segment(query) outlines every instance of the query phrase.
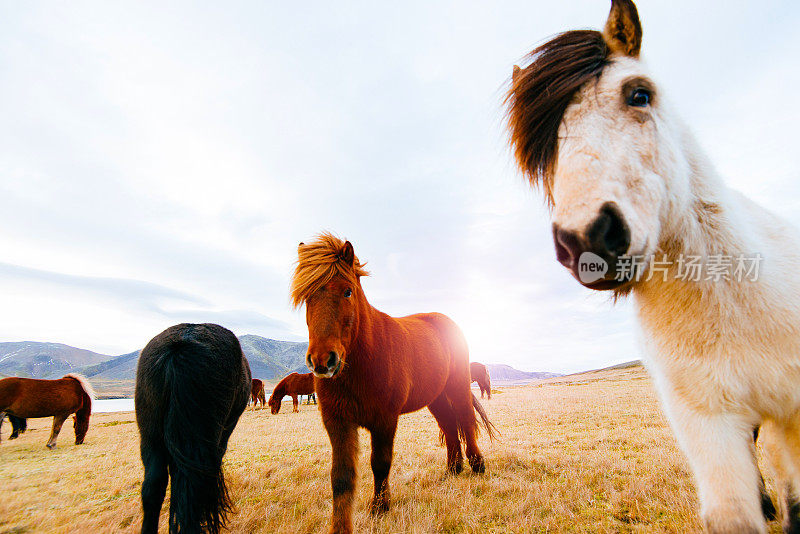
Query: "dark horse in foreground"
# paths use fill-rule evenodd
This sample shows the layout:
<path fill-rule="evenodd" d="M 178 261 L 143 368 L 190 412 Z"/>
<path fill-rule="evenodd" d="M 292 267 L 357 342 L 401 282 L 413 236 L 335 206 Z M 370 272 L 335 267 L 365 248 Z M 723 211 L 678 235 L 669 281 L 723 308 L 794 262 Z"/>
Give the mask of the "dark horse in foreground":
<path fill-rule="evenodd" d="M 9 437 L 9 441 L 15 439 L 21 434 L 27 430 L 27 419 L 17 417 L 7 413 L 10 424 L 12 425 L 12 432 Z M 0 416 L 0 428 L 3 422 Z"/>
<path fill-rule="evenodd" d="M 89 382 L 81 375 L 69 374 L 60 379 L 50 380 L 11 377 L 0 380 L 0 424 L 5 413 L 20 419 L 44 417 L 53 417 L 53 424 L 51 434 L 46 445 L 51 449 L 56 448 L 56 441 L 63 424 L 71 414 L 75 414 L 74 428 L 76 445 L 83 443 L 88 430 L 94 394 Z"/>
<path fill-rule="evenodd" d="M 171 481 L 169 528 L 170 533 L 218 533 L 225 524 L 232 507 L 222 470 L 222 458 L 226 451 L 228 440 L 247 404 L 251 386 L 251 373 L 237 338 L 228 330 L 215 324 L 181 324 L 169 328 L 151 340 L 141 352 L 137 370 L 135 396 L 136 417 L 141 439 L 141 454 L 145 472 L 141 493 L 144 513 L 141 533 L 157 534 L 159 517 L 169 477 Z"/>
<path fill-rule="evenodd" d="M 491 382 L 488 370 L 484 364 L 477 362 L 470 362 L 470 368 L 471 380 L 478 383 L 481 394 L 481 398 L 483 398 L 485 393 L 488 399 L 491 399 Z"/>
<path fill-rule="evenodd" d="M 374 513 L 388 510 L 390 501 L 388 480 L 393 454 L 393 444 L 399 416 L 427 406 L 439 424 L 447 446 L 447 469 L 456 474 L 464 468 L 460 439 L 465 442 L 467 459 L 474 472 L 485 472 L 485 464 L 476 439 L 478 424 L 475 414 L 477 409 L 491 437 L 494 430 L 479 402 L 470 391 L 469 357 L 466 341 L 456 324 L 444 315 L 432 313 L 393 318 L 375 309 L 367 302 L 359 279 L 367 273 L 355 255 L 351 244 L 326 233 L 308 245 L 301 243 L 298 249 L 299 257 L 292 283 L 291 296 L 294 306 L 305 304 L 309 335 L 308 366 L 313 372 L 323 423 L 332 445 L 331 483 L 333 496 L 332 533 L 352 533 L 352 509 L 355 486 L 359 426 L 371 432 L 371 465 L 374 477 L 374 497 L 370 507 Z"/>
<path fill-rule="evenodd" d="M 257 407 L 260 400 L 262 409 L 266 406 L 266 402 L 263 381 L 257 378 L 253 378 L 251 384 L 251 390 L 250 399 L 253 404 L 253 409 L 254 411 Z"/>
<path fill-rule="evenodd" d="M 269 399 L 268 404 L 270 405 L 272 414 L 279 413 L 283 397 L 287 395 L 291 396 L 293 404 L 293 413 L 299 412 L 298 405 L 298 396 L 306 395 L 311 396 L 315 394 L 313 373 L 300 374 L 295 372 L 288 375 L 279 382 L 274 389 Z"/>

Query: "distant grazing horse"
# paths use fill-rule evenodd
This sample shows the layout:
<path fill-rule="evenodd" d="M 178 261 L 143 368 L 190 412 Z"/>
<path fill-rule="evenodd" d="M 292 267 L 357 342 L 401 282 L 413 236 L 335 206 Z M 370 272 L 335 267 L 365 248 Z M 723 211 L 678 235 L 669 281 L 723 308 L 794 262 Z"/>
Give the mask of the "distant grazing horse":
<path fill-rule="evenodd" d="M 488 399 L 491 399 L 491 382 L 488 370 L 484 364 L 477 362 L 470 362 L 470 368 L 471 380 L 478 383 L 482 398 L 484 397 L 484 393 L 486 393 Z"/>
<path fill-rule="evenodd" d="M 298 396 L 305 395 L 314 395 L 314 378 L 312 373 L 301 374 L 296 372 L 288 375 L 277 384 L 270 397 L 268 403 L 270 405 L 272 414 L 279 413 L 283 397 L 287 395 L 291 396 L 293 404 L 293 412 L 299 412 L 298 405 Z"/>
<path fill-rule="evenodd" d="M 253 405 L 253 411 L 257 408 L 259 400 L 261 403 L 262 410 L 265 406 L 266 402 L 263 381 L 253 377 L 251 387 L 251 398 Z"/>
<path fill-rule="evenodd" d="M 759 473 L 754 455 L 752 430 L 763 421 L 776 436 L 794 503 L 785 519 L 787 528 L 800 529 L 797 501 L 800 486 L 800 236 L 788 223 L 726 186 L 683 122 L 672 111 L 661 89 L 639 60 L 642 30 L 635 5 L 629 0 L 614 0 L 603 32 L 586 30 L 562 32 L 533 51 L 526 69 L 515 67 L 507 99 L 510 136 L 518 164 L 533 184 L 541 186 L 552 212 L 556 258 L 587 288 L 610 291 L 617 298 L 633 294 L 646 348 L 645 361 L 657 387 L 664 410 L 693 471 L 700 497 L 702 518 L 710 532 L 767 532 L 759 496 Z"/>
<path fill-rule="evenodd" d="M 137 370 L 135 396 L 136 417 L 140 433 L 141 455 L 145 471 L 142 493 L 144 515 L 141 532 L 145 534 L 157 534 L 159 516 L 169 478 L 171 482 L 169 518 L 169 531 L 173 533 L 208 532 L 216 534 L 224 527 L 232 507 L 222 470 L 222 458 L 226 451 L 228 440 L 246 406 L 250 395 L 251 377 L 249 366 L 235 334 L 216 324 L 180 324 L 169 328 L 151 340 L 141 352 Z"/>
<path fill-rule="evenodd" d="M 375 309 L 367 302 L 359 278 L 368 274 L 355 255 L 351 244 L 325 232 L 312 243 L 299 245 L 299 257 L 292 281 L 291 298 L 296 308 L 305 303 L 310 345 L 305 362 L 313 372 L 323 422 L 332 444 L 331 484 L 333 496 L 332 533 L 352 533 L 351 516 L 355 484 L 359 426 L 371 432 L 371 464 L 374 477 L 374 497 L 371 504 L 372 513 L 389 509 L 389 477 L 395 433 L 399 415 L 428 407 L 438 423 L 446 441 L 448 471 L 455 473 L 462 471 L 463 460 L 459 438 L 466 442 L 466 455 L 474 472 L 485 472 L 485 463 L 476 441 L 478 425 L 475 414 L 477 409 L 491 437 L 494 430 L 479 402 L 470 391 L 469 357 L 466 341 L 456 324 L 444 315 L 432 313 L 393 318 Z"/>
<path fill-rule="evenodd" d="M 3 413 L 7 413 L 21 419 L 44 417 L 53 417 L 52 431 L 46 446 L 51 449 L 55 448 L 57 438 L 63 424 L 70 414 L 76 413 L 74 427 L 76 444 L 82 444 L 88 430 L 94 394 L 89 382 L 83 376 L 76 374 L 69 374 L 62 378 L 55 380 L 34 379 L 14 377 L 0 379 L 0 424 L 2 424 Z M 20 424 L 26 427 L 26 423 Z"/>

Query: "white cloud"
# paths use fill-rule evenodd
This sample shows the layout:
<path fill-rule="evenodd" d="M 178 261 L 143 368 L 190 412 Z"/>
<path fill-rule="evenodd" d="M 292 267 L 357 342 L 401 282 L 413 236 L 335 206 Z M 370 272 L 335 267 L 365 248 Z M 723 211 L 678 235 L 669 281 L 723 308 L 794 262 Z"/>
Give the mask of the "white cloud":
<path fill-rule="evenodd" d="M 0 339 L 48 339 L 106 352 L 129 352 L 173 322 L 215 320 L 244 332 L 294 339 L 304 334 L 303 315 L 288 308 L 287 286 L 297 243 L 326 228 L 351 239 L 374 275 L 363 281 L 372 304 L 394 314 L 437 310 L 452 315 L 467 333 L 475 360 L 504 362 L 526 369 L 573 371 L 637 357 L 631 304 L 616 305 L 578 286 L 554 260 L 547 210 L 514 170 L 506 145 L 501 116 L 502 85 L 514 64 L 538 42 L 559 30 L 602 25 L 608 6 L 587 0 L 544 6 L 529 2 L 435 4 L 416 2 L 395 5 L 250 3 L 199 7 L 193 4 L 9 4 L 2 8 L 4 27 L 0 40 L 0 246 L 5 264 L 0 270 Z M 734 185 L 795 220 L 799 161 L 794 132 L 800 113 L 791 103 L 791 88 L 797 86 L 794 52 L 800 48 L 799 8 L 789 3 L 663 3 L 641 0 L 646 57 L 666 92 Z"/>

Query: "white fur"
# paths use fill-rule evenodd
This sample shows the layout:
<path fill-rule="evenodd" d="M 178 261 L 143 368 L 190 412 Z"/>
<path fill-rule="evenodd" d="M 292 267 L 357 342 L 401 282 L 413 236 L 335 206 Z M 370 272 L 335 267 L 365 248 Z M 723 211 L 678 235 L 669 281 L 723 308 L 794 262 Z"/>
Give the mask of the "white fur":
<path fill-rule="evenodd" d="M 705 522 L 711 532 L 767 532 L 759 504 L 757 469 L 752 441 L 752 427 L 766 420 L 776 430 L 795 488 L 800 488 L 800 427 L 797 420 L 800 402 L 800 241 L 795 230 L 771 213 L 726 187 L 684 126 L 670 110 L 657 85 L 651 106 L 646 109 L 627 107 L 621 85 L 633 78 L 648 78 L 640 60 L 616 55 L 598 81 L 586 85 L 565 113 L 560 132 L 558 163 L 553 182 L 553 219 L 560 227 L 581 233 L 596 218 L 603 202 L 616 201 L 631 230 L 630 254 L 664 254 L 675 263 L 680 255 L 762 255 L 758 281 L 696 282 L 675 280 L 674 267 L 665 283 L 660 275 L 632 286 L 646 350 L 644 360 L 655 381 L 665 411 L 694 472 Z"/>

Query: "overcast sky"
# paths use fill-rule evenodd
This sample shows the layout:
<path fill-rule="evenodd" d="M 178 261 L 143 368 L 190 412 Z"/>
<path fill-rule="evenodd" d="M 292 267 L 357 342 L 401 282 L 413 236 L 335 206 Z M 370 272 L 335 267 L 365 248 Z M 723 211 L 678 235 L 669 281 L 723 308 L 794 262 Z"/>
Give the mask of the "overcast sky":
<path fill-rule="evenodd" d="M 603 26 L 609 5 L 607 1 L 525 2 L 361 2 L 243 2 L 235 3 L 1 2 L 0 15 L 0 341 L 55 341 L 114 355 L 136 350 L 167 326 L 179 322 L 217 321 L 237 332 L 291 340 L 307 339 L 303 313 L 289 310 L 288 285 L 297 243 L 327 229 L 351 240 L 373 275 L 361 281 L 372 305 L 393 315 L 439 310 L 456 319 L 468 337 L 473 360 L 510 364 L 520 369 L 570 372 L 638 358 L 636 331 L 630 303 L 611 305 L 607 296 L 581 288 L 555 260 L 548 217 L 540 195 L 530 190 L 512 164 L 503 127 L 501 102 L 512 65 L 546 37 L 566 29 Z M 797 104 L 800 3 L 785 1 L 638 1 L 644 32 L 643 54 L 665 93 L 694 130 L 730 184 L 793 221 L 800 224 L 800 148 Z"/>

